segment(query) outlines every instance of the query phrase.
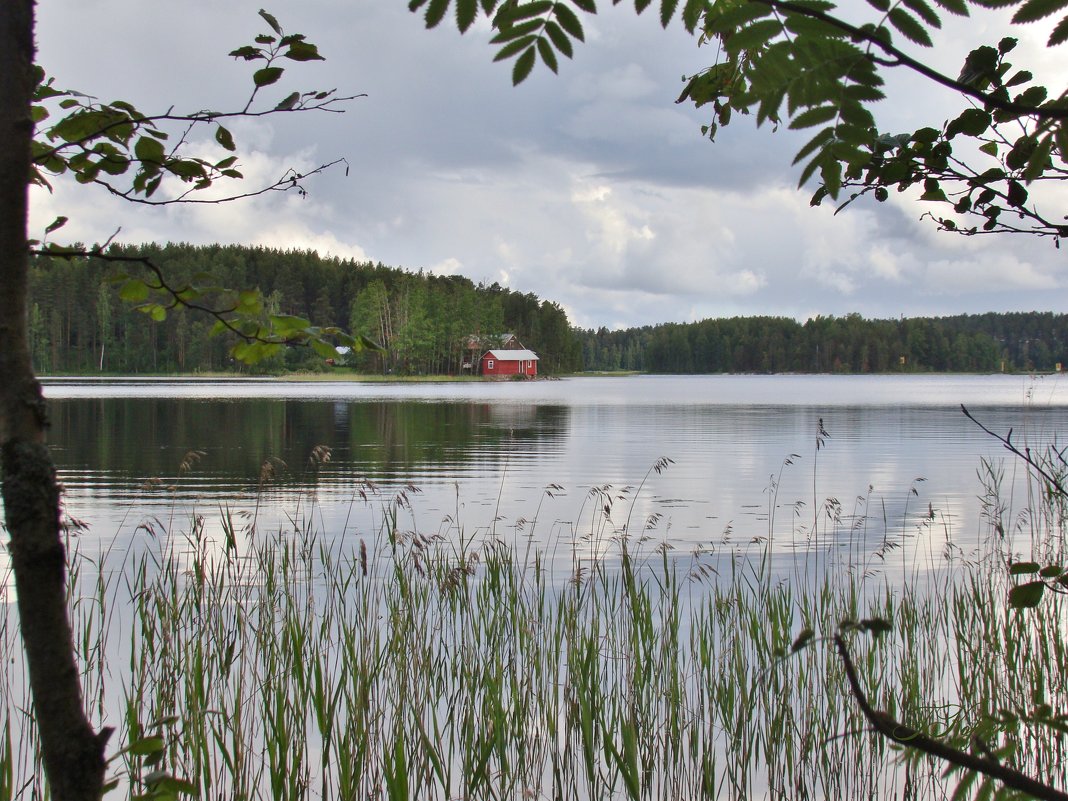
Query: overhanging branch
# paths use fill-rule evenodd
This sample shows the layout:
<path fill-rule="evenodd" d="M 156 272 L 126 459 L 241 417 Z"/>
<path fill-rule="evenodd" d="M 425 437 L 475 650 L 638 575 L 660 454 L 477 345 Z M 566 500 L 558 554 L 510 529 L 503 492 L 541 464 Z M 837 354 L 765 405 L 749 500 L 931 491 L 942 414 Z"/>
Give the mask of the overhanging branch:
<path fill-rule="evenodd" d="M 1068 108 L 1038 107 L 1004 100 L 943 74 L 910 56 L 872 33 L 825 12 L 786 0 L 752 0 L 774 9 L 817 20 L 847 33 L 855 40 L 864 41 L 878 48 L 895 62 L 878 61 L 885 66 L 905 66 L 938 84 L 976 99 L 986 107 L 1023 116 L 1031 116 L 1041 120 L 1068 120 Z"/>

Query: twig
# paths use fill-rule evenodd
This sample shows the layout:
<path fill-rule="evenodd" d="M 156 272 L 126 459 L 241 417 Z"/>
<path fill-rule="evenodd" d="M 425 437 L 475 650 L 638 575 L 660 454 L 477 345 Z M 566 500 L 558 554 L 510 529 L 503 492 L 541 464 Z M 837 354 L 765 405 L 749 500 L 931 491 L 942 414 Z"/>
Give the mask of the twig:
<path fill-rule="evenodd" d="M 1012 431 L 1011 427 L 1006 437 L 992 431 L 980 422 L 969 412 L 962 403 L 961 408 L 963 414 L 987 434 L 1002 443 L 1005 448 L 1015 455 L 1022 459 L 1044 478 L 1051 489 L 1064 498 L 1068 498 L 1068 493 L 1063 484 L 1031 456 L 1030 449 L 1026 447 L 1023 452 L 1011 442 Z M 1057 452 L 1058 458 L 1064 461 L 1061 452 Z"/>
<path fill-rule="evenodd" d="M 957 749 L 901 723 L 885 712 L 872 708 L 862 688 L 853 662 L 842 635 L 836 634 L 834 641 L 845 670 L 852 694 L 869 723 L 882 735 L 901 744 L 967 769 L 978 772 L 1003 782 L 1006 786 L 1045 801 L 1068 801 L 1068 793 L 1062 792 L 1012 768 L 1006 766 L 989 756 L 978 756 Z"/>

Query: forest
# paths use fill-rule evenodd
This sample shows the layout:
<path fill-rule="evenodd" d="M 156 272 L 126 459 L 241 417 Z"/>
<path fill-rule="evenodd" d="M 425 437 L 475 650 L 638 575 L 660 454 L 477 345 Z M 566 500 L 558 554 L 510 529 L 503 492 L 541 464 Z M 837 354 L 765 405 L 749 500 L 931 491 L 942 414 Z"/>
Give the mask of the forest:
<path fill-rule="evenodd" d="M 787 372 L 850 373 L 1052 371 L 1068 361 L 1068 314 L 1029 312 L 879 320 L 867 320 L 856 314 L 839 317 L 818 316 L 803 323 L 784 317 L 754 317 L 706 320 L 685 324 L 670 323 L 616 331 L 604 329 L 583 331 L 583 362 L 586 370 L 619 370 L 677 374 L 748 372 L 772 373 Z"/>
<path fill-rule="evenodd" d="M 539 371 L 549 374 L 581 370 L 581 341 L 558 304 L 492 284 L 487 286 L 459 276 L 441 276 L 349 260 L 320 257 L 316 252 L 216 245 L 153 245 L 110 247 L 108 256 L 146 256 L 177 287 L 208 274 L 215 285 L 261 290 L 267 313 L 304 316 L 321 326 L 337 326 L 365 334 L 383 347 L 381 352 L 364 351 L 351 356 L 351 366 L 366 372 L 402 375 L 460 374 L 471 336 L 489 339 L 509 332 L 540 356 Z M 31 266 L 30 331 L 35 368 L 41 373 L 108 374 L 176 373 L 248 371 L 228 355 L 233 338 L 211 335 L 215 320 L 202 313 L 175 307 L 160 323 L 119 298 L 119 286 L 110 278 L 119 271 L 115 263 L 102 259 L 72 260 L 38 256 Z M 256 373 L 327 369 L 324 360 L 309 348 L 293 348 L 256 365 Z"/>
<path fill-rule="evenodd" d="M 617 330 L 573 328 L 560 304 L 493 284 L 477 284 L 463 276 L 445 276 L 317 255 L 313 252 L 241 246 L 168 244 L 110 247 L 111 256 L 146 255 L 176 286 L 206 274 L 218 285 L 260 289 L 268 313 L 300 315 L 324 326 L 338 326 L 370 337 L 384 349 L 353 354 L 348 365 L 362 372 L 401 375 L 459 375 L 471 358 L 470 341 L 511 333 L 540 356 L 539 373 L 552 375 L 582 371 L 633 371 L 678 374 L 748 372 L 834 372 L 847 373 L 1052 371 L 1068 361 L 1068 315 L 1038 312 L 869 320 L 855 314 L 812 318 L 803 323 L 785 317 L 736 317 Z M 37 256 L 31 267 L 30 334 L 36 370 L 46 374 L 115 374 L 237 372 L 249 370 L 228 355 L 233 340 L 224 335 L 212 336 L 213 318 L 177 307 L 160 323 L 119 298 L 115 264 L 104 259 L 72 260 Z M 293 348 L 256 366 L 257 372 L 328 369 L 322 358 L 309 348 Z"/>

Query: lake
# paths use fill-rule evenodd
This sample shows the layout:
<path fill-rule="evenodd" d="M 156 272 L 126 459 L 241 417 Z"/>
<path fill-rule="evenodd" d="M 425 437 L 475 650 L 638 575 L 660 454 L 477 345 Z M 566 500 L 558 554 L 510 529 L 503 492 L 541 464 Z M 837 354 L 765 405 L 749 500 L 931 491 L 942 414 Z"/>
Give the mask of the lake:
<path fill-rule="evenodd" d="M 1024 466 L 960 412 L 963 403 L 989 428 L 1037 448 L 1055 439 L 1068 423 L 1068 389 L 1062 376 L 750 376 L 587 377 L 538 382 L 392 384 L 263 380 L 48 380 L 45 389 L 52 419 L 50 442 L 64 488 L 67 513 L 89 526 L 82 533 L 82 550 L 148 536 L 153 527 L 187 530 L 194 515 L 202 516 L 205 534 L 219 539 L 227 512 L 247 530 L 276 530 L 305 521 L 334 537 L 364 536 L 381 528 L 390 498 L 407 496 L 398 526 L 451 539 L 530 535 L 543 548 L 622 530 L 685 550 L 728 542 L 734 547 L 771 535 L 788 554 L 789 535 L 804 534 L 815 513 L 841 515 L 843 536 L 863 529 L 876 549 L 889 533 L 910 542 L 921 526 L 966 550 L 988 529 L 981 516 L 979 469 L 984 458 L 1004 467 L 1007 497 Z M 661 458 L 673 460 L 665 470 L 650 472 Z M 915 551 L 904 547 L 900 559 L 917 559 Z M 820 420 L 826 433 L 816 449 Z"/>
<path fill-rule="evenodd" d="M 398 798 L 460 798 L 947 798 L 957 780 L 932 761 L 900 762 L 861 718 L 827 637 L 846 621 L 886 621 L 890 634 L 849 637 L 866 687 L 903 719 L 941 733 L 969 724 L 980 709 L 1016 708 L 1043 686 L 1054 709 L 1063 709 L 1068 676 L 1063 614 L 1051 603 L 1024 616 L 1007 609 L 1009 552 L 1030 556 L 1032 524 L 1057 545 L 1061 522 L 1029 518 L 1026 467 L 960 411 L 963 403 L 984 425 L 1035 451 L 1056 440 L 1068 421 L 1068 392 L 1061 376 L 645 376 L 532 382 L 389 384 L 263 380 L 49 380 L 46 385 L 53 448 L 77 557 L 71 561 L 72 627 L 93 724 L 118 727 L 114 750 L 155 732 L 166 739 L 166 767 L 195 784 L 203 798 L 366 798 L 403 785 Z M 12 591 L 0 585 L 6 615 L 0 615 L 0 734 L 0 775 L 8 752 L 22 797 L 42 795 Z M 1026 727 L 1017 756 L 1022 767 L 1061 786 L 1068 782 L 1068 760 L 1054 728 Z M 132 797 L 146 766 L 134 748 L 115 755 L 116 797 Z M 781 655 L 807 626 L 817 640 L 785 659 Z M 1006 538 L 992 536 L 995 517 L 1004 523 Z M 641 560 L 620 559 L 623 541 Z"/>

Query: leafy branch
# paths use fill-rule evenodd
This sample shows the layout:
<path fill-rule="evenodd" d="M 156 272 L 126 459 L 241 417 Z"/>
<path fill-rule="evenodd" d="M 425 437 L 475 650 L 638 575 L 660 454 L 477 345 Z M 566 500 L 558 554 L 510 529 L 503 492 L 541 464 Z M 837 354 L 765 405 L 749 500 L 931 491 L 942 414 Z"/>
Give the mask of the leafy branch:
<path fill-rule="evenodd" d="M 57 88 L 41 67 L 35 68 L 37 81 L 34 95 L 33 118 L 39 129 L 32 144 L 32 183 L 51 189 L 48 177 L 71 173 L 78 183 L 100 185 L 112 194 L 137 203 L 157 206 L 178 203 L 217 203 L 257 196 L 268 192 L 293 190 L 305 194 L 301 181 L 346 161 L 340 158 L 303 172 L 290 169 L 268 186 L 218 199 L 198 199 L 190 196 L 224 179 L 242 179 L 233 135 L 223 122 L 234 119 L 263 117 L 283 113 L 316 112 L 343 113 L 342 105 L 367 95 L 336 96 L 336 90 L 293 91 L 279 101 L 262 108 L 254 107 L 263 89 L 279 82 L 286 69 L 277 63 L 323 60 L 316 47 L 302 34 L 286 34 L 271 13 L 259 11 L 273 32 L 257 35 L 254 44 L 240 47 L 229 54 L 236 59 L 259 65 L 252 76 L 253 87 L 243 107 L 235 111 L 204 110 L 180 115 L 171 109 L 161 114 L 143 114 L 126 100 L 103 103 L 81 92 Z M 184 151 L 195 129 L 210 126 L 214 142 L 229 154 L 219 160 L 186 155 Z M 165 179 L 176 179 L 188 187 L 171 198 L 154 198 Z M 121 184 L 117 180 L 133 170 L 133 178 Z M 48 126 L 41 126 L 60 112 L 64 115 Z M 168 126 L 180 129 L 169 133 Z"/>

